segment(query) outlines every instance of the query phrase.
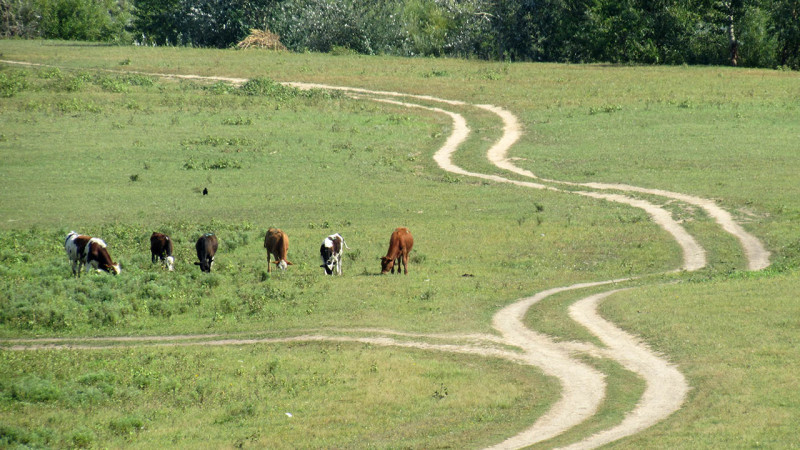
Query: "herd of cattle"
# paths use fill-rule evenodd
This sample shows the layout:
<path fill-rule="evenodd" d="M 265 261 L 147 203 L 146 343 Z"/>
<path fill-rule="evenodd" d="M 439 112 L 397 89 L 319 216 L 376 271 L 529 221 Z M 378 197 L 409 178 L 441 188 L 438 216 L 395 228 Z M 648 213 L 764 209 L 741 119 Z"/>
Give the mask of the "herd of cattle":
<path fill-rule="evenodd" d="M 73 275 L 79 276 L 83 265 L 88 273 L 92 269 L 117 274 L 121 272 L 120 265 L 112 260 L 108 252 L 106 243 L 101 239 L 76 233 L 72 231 L 67 235 L 64 246 L 66 253 L 71 263 Z M 407 274 L 408 257 L 413 245 L 413 238 L 407 227 L 399 227 L 392 233 L 387 254 L 381 258 L 381 273 L 395 272 L 395 264 L 399 275 L 401 263 L 405 274 Z M 345 248 L 349 248 L 340 234 L 336 233 L 326 237 L 320 247 L 321 266 L 327 275 L 342 275 L 342 255 Z M 289 241 L 288 235 L 279 229 L 269 227 L 264 240 L 264 247 L 267 252 L 267 270 L 271 272 L 270 259 L 275 258 L 272 262 L 283 271 L 292 263 L 287 260 Z M 158 260 L 170 271 L 174 271 L 173 243 L 171 237 L 154 231 L 150 239 L 151 260 L 154 264 Z M 218 239 L 212 232 L 200 236 L 195 245 L 198 261 L 194 263 L 204 272 L 210 272 L 218 247 Z"/>

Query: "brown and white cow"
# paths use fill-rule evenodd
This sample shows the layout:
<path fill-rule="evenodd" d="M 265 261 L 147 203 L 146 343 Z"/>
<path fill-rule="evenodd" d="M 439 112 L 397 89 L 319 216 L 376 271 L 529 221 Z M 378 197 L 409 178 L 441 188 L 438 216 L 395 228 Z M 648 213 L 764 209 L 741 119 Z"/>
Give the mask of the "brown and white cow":
<path fill-rule="evenodd" d="M 73 275 L 80 277 L 81 268 L 85 265 L 87 273 L 92 268 L 99 272 L 104 271 L 117 275 L 121 272 L 120 265 L 113 262 L 108 252 L 106 243 L 101 239 L 79 234 L 72 230 L 67 236 L 65 240 L 65 250 L 72 266 Z"/>
<path fill-rule="evenodd" d="M 202 272 L 210 272 L 213 264 L 215 255 L 218 248 L 218 238 L 212 233 L 207 233 L 200 237 L 196 243 L 196 250 L 199 262 L 195 262 L 195 265 L 199 265 Z"/>
<path fill-rule="evenodd" d="M 400 274 L 400 263 L 402 262 L 405 274 L 409 273 L 407 269 L 408 260 L 408 256 L 413 246 L 413 238 L 408 228 L 403 227 L 399 227 L 392 233 L 388 250 L 387 255 L 381 258 L 381 275 L 390 271 L 394 274 L 394 267 L 397 263 L 397 273 Z"/>
<path fill-rule="evenodd" d="M 270 256 L 274 257 L 276 266 L 282 270 L 282 271 L 286 269 L 288 265 L 294 265 L 287 260 L 287 256 L 289 243 L 288 235 L 279 229 L 273 228 L 269 228 L 265 236 L 264 246 L 267 251 L 268 261 L 267 271 L 271 273 L 270 260 Z"/>
<path fill-rule="evenodd" d="M 320 254 L 322 261 L 321 267 L 323 267 L 327 275 L 332 275 L 335 269 L 337 275 L 342 275 L 341 259 L 342 259 L 343 248 L 349 248 L 343 238 L 338 232 L 325 238 L 320 248 Z"/>
<path fill-rule="evenodd" d="M 155 263 L 157 259 L 161 261 L 166 266 L 169 271 L 173 271 L 174 269 L 173 244 L 171 238 L 163 233 L 153 232 L 150 238 L 151 262 Z"/>

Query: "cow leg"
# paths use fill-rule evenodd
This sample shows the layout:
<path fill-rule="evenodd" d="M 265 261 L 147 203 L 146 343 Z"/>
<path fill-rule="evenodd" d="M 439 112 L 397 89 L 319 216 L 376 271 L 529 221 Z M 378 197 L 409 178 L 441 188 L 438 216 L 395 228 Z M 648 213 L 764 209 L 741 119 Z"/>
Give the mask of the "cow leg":
<path fill-rule="evenodd" d="M 151 252 L 151 263 L 155 263 L 156 261 L 156 254 Z"/>
<path fill-rule="evenodd" d="M 268 250 L 268 262 L 267 266 L 268 272 L 269 274 L 271 271 L 271 267 L 270 262 L 271 256 Z"/>
<path fill-rule="evenodd" d="M 404 274 L 408 274 L 407 266 L 408 262 L 408 254 L 404 254 L 403 257 L 403 262 Z M 399 274 L 399 270 L 398 268 L 398 272 Z"/>

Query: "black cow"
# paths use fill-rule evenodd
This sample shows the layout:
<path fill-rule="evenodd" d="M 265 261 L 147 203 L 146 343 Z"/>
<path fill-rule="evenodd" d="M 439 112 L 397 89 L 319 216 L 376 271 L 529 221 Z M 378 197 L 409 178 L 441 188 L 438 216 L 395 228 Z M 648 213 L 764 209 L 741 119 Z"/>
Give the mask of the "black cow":
<path fill-rule="evenodd" d="M 199 265 L 202 272 L 211 272 L 211 268 L 213 264 L 215 255 L 218 247 L 218 241 L 216 236 L 212 233 L 208 233 L 199 238 L 196 244 L 196 249 L 199 262 L 195 262 L 195 265 Z"/>
<path fill-rule="evenodd" d="M 151 246 L 151 262 L 155 263 L 157 259 L 167 266 L 169 271 L 174 271 L 173 243 L 169 236 L 154 231 L 150 238 Z"/>

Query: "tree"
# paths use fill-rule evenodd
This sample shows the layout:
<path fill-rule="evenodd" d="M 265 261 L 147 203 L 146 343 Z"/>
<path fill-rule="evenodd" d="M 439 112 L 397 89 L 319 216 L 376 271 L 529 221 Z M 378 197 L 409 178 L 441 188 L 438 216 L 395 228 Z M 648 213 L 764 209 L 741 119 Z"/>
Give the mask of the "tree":
<path fill-rule="evenodd" d="M 737 66 L 739 58 L 739 47 L 740 43 L 736 34 L 738 29 L 736 24 L 741 21 L 744 14 L 744 0 L 720 0 L 714 4 L 720 15 L 720 20 L 724 25 L 727 35 L 728 43 L 729 61 L 732 66 Z"/>
<path fill-rule="evenodd" d="M 139 38 L 146 43 L 161 45 L 188 45 L 223 48 L 234 45 L 248 35 L 251 28 L 264 28 L 269 8 L 280 0 L 134 0 L 135 6 L 133 24 Z"/>
<path fill-rule="evenodd" d="M 143 43 L 159 45 L 180 44 L 181 28 L 179 17 L 181 13 L 181 0 L 134 0 L 134 15 L 133 26 L 136 34 L 135 38 Z"/>
<path fill-rule="evenodd" d="M 537 0 L 522 0 L 515 2 L 495 2 L 490 5 L 489 13 L 483 16 L 491 22 L 491 33 L 483 44 L 486 49 L 485 56 L 497 59 L 506 58 L 513 60 L 530 60 L 535 58 L 535 47 L 532 42 L 535 34 L 535 16 L 537 12 Z"/>
<path fill-rule="evenodd" d="M 41 36 L 46 38 L 57 39 L 95 41 L 127 41 L 126 30 L 129 20 L 129 4 L 124 0 L 34 0 L 31 5 L 37 13 L 38 19 L 37 27 Z"/>
<path fill-rule="evenodd" d="M 795 70 L 800 70 L 800 0 L 775 0 L 773 7 L 771 33 L 776 37 L 778 50 L 777 58 L 779 65 L 791 68 Z"/>

